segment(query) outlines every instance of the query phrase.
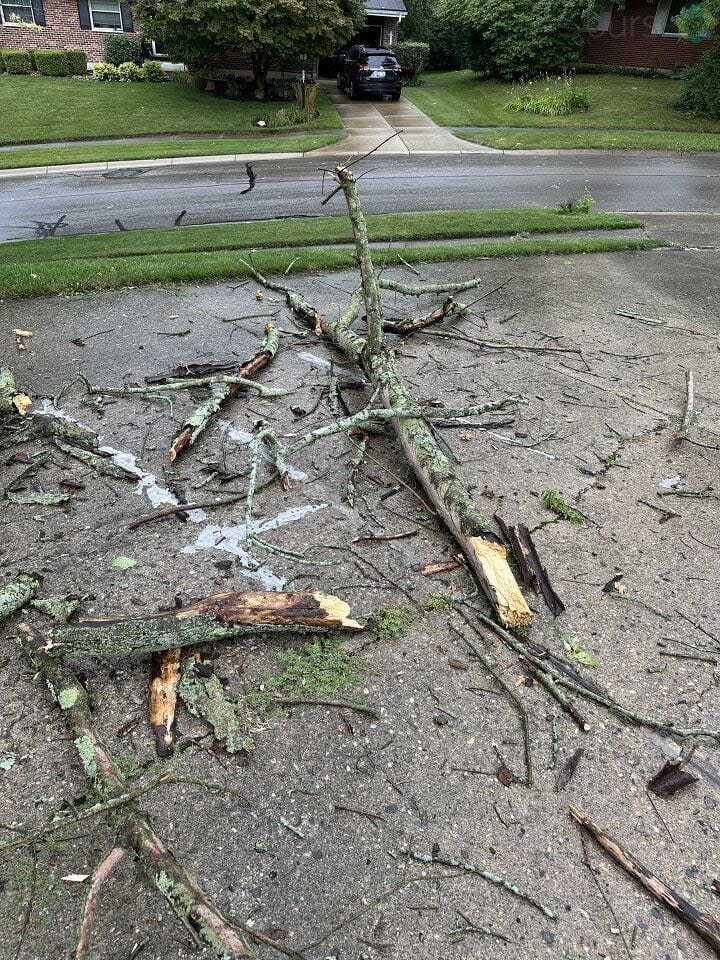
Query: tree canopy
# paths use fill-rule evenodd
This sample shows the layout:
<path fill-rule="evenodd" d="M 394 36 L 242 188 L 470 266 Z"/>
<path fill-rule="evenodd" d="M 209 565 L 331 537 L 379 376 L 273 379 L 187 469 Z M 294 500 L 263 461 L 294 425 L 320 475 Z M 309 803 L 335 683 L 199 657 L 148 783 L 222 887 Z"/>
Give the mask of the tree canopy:
<path fill-rule="evenodd" d="M 441 18 L 462 35 L 468 47 L 470 66 L 479 72 L 505 79 L 513 79 L 566 70 L 581 58 L 584 42 L 583 32 L 590 12 L 596 5 L 596 0 L 440 0 Z"/>
<path fill-rule="evenodd" d="M 350 39 L 364 20 L 365 10 L 362 0 L 134 0 L 133 9 L 142 31 L 165 45 L 169 55 L 181 62 L 196 64 L 211 56 L 233 48 L 242 50 L 251 57 L 258 93 L 264 94 L 268 70 L 272 60 L 294 58 L 300 53 L 311 57 L 331 54 Z"/>

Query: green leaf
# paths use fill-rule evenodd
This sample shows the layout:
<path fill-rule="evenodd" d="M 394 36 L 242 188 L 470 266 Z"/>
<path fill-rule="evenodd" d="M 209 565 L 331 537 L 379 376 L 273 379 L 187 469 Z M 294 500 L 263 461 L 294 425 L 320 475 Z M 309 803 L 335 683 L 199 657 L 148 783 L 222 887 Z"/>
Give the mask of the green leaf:
<path fill-rule="evenodd" d="M 563 639 L 563 645 L 569 657 L 581 665 L 596 670 L 599 666 L 599 662 L 596 656 L 590 651 L 583 648 L 578 638 L 571 636 L 565 636 Z"/>
<path fill-rule="evenodd" d="M 125 556 L 118 556 L 112 563 L 112 567 L 122 570 L 126 570 L 136 566 L 137 562 L 136 560 Z"/>

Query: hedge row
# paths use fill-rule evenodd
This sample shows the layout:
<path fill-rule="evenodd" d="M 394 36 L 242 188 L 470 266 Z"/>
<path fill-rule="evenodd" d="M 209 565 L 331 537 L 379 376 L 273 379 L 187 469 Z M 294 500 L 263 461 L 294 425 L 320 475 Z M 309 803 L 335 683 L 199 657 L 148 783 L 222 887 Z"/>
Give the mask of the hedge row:
<path fill-rule="evenodd" d="M 45 76 L 85 75 L 87 71 L 87 60 L 85 52 L 81 50 L 36 50 L 32 51 L 9 49 L 0 49 L 0 69 L 9 74 L 29 74 L 35 71 Z"/>

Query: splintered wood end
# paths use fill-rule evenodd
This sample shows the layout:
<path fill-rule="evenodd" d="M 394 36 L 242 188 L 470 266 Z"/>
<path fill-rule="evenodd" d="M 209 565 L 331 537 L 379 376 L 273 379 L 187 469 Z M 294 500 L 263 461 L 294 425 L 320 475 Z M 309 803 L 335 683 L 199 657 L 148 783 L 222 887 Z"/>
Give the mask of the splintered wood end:
<path fill-rule="evenodd" d="M 502 545 L 481 537 L 469 537 L 467 543 L 485 588 L 493 599 L 493 605 L 502 625 L 511 628 L 526 627 L 532 624 L 533 615 L 518 585 L 514 575 L 508 563 L 506 550 Z"/>

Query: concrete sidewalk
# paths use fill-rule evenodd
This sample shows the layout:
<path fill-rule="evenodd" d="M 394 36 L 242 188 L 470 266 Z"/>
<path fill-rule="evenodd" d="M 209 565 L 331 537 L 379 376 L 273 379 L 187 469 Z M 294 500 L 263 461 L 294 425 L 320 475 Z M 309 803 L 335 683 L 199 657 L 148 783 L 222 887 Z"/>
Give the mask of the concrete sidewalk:
<path fill-rule="evenodd" d="M 345 154 L 362 154 L 374 150 L 378 153 L 394 155 L 431 154 L 498 153 L 495 149 L 475 144 L 459 139 L 447 130 L 437 125 L 417 107 L 408 100 L 392 101 L 352 101 L 330 81 L 320 81 L 323 89 L 339 113 L 348 135 L 344 141 L 313 151 L 312 156 L 336 156 L 341 152 Z"/>

